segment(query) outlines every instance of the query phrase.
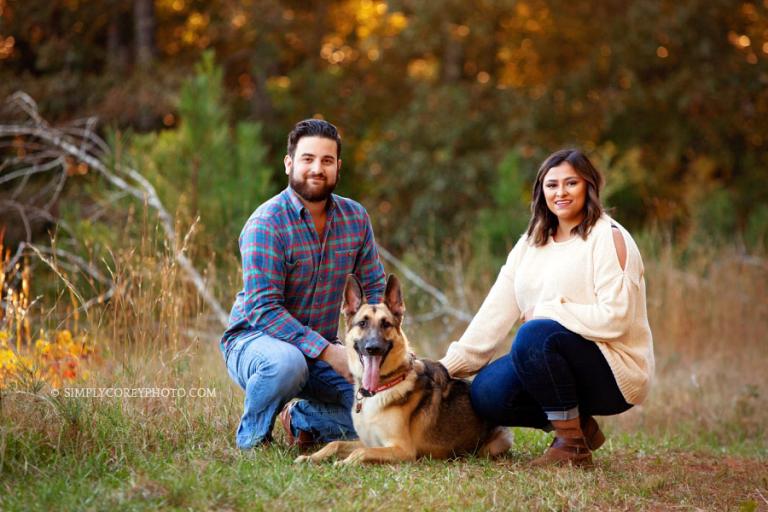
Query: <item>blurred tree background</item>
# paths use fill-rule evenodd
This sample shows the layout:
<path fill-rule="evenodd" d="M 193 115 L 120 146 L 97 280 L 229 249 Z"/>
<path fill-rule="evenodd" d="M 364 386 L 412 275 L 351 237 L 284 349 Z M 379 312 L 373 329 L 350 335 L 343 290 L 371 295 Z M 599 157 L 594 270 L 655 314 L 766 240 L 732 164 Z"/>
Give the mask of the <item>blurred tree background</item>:
<path fill-rule="evenodd" d="M 542 158 L 563 145 L 583 147 L 607 175 L 606 202 L 629 229 L 657 231 L 681 245 L 694 241 L 737 243 L 748 250 L 764 250 L 768 235 L 768 121 L 768 0 L 604 0 L 483 0 L 472 2 L 453 0 L 239 0 L 0 0 L 0 98 L 22 89 L 38 101 L 44 117 L 57 123 L 97 115 L 102 132 L 121 143 L 125 155 L 157 185 L 160 194 L 187 224 L 199 214 L 212 252 L 235 253 L 237 233 L 253 207 L 285 185 L 282 162 L 286 134 L 296 120 L 320 115 L 342 128 L 344 145 L 341 192 L 361 200 L 371 211 L 380 243 L 401 254 L 417 246 L 439 252 L 454 242 L 470 243 L 502 258 L 525 224 L 530 183 Z M 11 211 L 3 211 L 3 223 L 14 224 Z"/>

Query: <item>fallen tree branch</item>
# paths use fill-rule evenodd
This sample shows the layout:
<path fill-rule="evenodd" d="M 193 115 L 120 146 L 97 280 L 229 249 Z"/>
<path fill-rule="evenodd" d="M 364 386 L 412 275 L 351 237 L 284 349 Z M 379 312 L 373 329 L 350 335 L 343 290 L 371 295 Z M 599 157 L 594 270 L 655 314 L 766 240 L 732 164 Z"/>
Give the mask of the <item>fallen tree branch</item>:
<path fill-rule="evenodd" d="M 221 326 L 227 326 L 228 316 L 219 302 L 211 293 L 202 277 L 179 245 L 172 218 L 162 203 L 153 185 L 135 169 L 117 164 L 113 173 L 102 160 L 109 146 L 92 130 L 94 122 L 87 122 L 85 129 L 70 129 L 67 133 L 51 127 L 39 115 L 35 101 L 24 93 L 15 93 L 10 100 L 29 116 L 33 123 L 0 125 L 0 137 L 28 137 L 42 141 L 66 155 L 84 163 L 97 172 L 115 187 L 144 202 L 155 211 L 165 235 L 173 252 L 175 260 L 205 303 L 211 308 Z M 18 177 L 25 175 L 29 170 L 18 171 Z M 95 148 L 100 150 L 101 155 L 96 155 L 91 151 Z M 34 168 L 35 172 L 43 172 L 38 168 Z M 128 179 L 121 177 L 119 173 L 126 175 Z M 51 166 L 45 166 L 45 170 L 50 170 Z M 81 305 L 87 303 L 81 299 Z M 5 175 L 6 180 L 11 179 Z"/>
<path fill-rule="evenodd" d="M 471 322 L 472 316 L 469 312 L 459 309 L 452 305 L 447 296 L 441 291 L 428 283 L 415 272 L 384 248 L 378 245 L 378 250 L 381 257 L 396 268 L 403 276 L 417 287 L 435 299 L 440 306 L 427 315 L 425 319 L 432 319 L 444 315 L 452 316 L 464 322 Z"/>

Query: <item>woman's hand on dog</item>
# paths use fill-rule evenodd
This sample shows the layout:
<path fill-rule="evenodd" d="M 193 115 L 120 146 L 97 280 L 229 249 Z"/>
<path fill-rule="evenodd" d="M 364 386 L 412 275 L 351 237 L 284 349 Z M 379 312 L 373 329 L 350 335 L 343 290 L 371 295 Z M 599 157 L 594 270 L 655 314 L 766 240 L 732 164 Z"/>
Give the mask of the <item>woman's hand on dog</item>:
<path fill-rule="evenodd" d="M 343 345 L 329 343 L 323 351 L 319 354 L 318 359 L 326 362 L 341 376 L 351 383 L 353 383 L 353 379 L 349 369 L 346 351 Z"/>

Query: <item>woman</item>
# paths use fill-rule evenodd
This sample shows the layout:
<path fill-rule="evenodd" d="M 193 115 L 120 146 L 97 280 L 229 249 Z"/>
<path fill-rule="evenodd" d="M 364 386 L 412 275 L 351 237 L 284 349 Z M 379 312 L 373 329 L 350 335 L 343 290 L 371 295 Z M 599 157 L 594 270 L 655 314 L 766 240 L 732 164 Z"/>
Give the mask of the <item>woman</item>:
<path fill-rule="evenodd" d="M 536 465 L 568 463 L 579 466 L 592 465 L 591 450 L 596 450 L 605 439 L 592 415 L 614 415 L 625 411 L 646 397 L 654 367 L 652 336 L 647 318 L 643 265 L 638 248 L 627 231 L 604 213 L 598 194 L 604 179 L 581 151 L 569 149 L 554 153 L 540 166 L 533 189 L 532 215 L 526 232 L 514 247 L 481 308 L 459 341 L 452 343 L 441 362 L 454 377 L 465 377 L 479 372 L 472 385 L 472 404 L 480 415 L 501 425 L 554 429 L 557 436 L 544 455 L 532 462 Z M 489 364 L 494 352 L 518 319 L 525 321 L 518 330 L 510 353 Z"/>

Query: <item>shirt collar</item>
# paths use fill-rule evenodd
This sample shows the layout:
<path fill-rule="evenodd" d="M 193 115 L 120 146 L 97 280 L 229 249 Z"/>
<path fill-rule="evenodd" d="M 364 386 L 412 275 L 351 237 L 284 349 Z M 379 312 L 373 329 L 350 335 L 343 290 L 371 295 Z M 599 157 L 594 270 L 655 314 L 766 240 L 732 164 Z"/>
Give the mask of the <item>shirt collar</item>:
<path fill-rule="evenodd" d="M 302 212 L 306 210 L 305 206 L 294 190 L 288 185 L 285 190 L 284 194 L 291 205 L 298 214 L 302 216 Z M 326 207 L 327 212 L 330 213 L 335 210 L 337 206 L 337 202 L 335 194 L 332 193 L 327 202 Z"/>

